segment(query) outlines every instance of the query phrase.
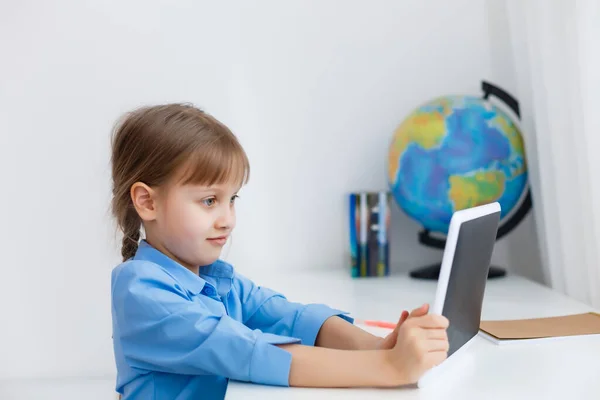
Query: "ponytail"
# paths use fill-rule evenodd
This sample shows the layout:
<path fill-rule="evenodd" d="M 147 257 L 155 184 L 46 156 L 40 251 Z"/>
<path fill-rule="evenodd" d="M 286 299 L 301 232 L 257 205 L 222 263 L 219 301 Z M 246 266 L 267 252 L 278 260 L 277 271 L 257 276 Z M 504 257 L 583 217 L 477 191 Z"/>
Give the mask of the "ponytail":
<path fill-rule="evenodd" d="M 121 221 L 119 221 L 123 234 L 121 253 L 124 261 L 125 261 L 131 258 L 136 254 L 138 247 L 140 238 L 141 220 L 133 207 L 129 207 L 126 212 Z"/>

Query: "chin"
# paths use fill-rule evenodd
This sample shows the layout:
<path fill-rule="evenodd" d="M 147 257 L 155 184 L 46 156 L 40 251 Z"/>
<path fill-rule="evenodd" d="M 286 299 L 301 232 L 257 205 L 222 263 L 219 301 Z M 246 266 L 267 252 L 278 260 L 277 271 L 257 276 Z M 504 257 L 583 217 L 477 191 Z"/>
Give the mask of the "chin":
<path fill-rule="evenodd" d="M 207 266 L 212 264 L 218 260 L 220 255 L 221 254 L 216 255 L 213 257 L 206 257 L 206 254 L 204 254 L 204 257 L 201 257 L 200 256 L 198 264 L 197 262 L 196 265 L 203 266 Z"/>

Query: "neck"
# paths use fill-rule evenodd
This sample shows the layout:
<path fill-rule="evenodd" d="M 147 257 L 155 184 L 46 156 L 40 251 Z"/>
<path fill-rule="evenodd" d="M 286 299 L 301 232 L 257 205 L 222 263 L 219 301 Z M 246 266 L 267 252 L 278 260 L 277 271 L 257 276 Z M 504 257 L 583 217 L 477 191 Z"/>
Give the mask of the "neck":
<path fill-rule="evenodd" d="M 170 258 L 183 266 L 198 276 L 200 267 L 196 265 L 192 265 L 178 258 L 173 254 L 159 241 L 153 238 L 149 237 L 145 239 L 150 245 Z"/>

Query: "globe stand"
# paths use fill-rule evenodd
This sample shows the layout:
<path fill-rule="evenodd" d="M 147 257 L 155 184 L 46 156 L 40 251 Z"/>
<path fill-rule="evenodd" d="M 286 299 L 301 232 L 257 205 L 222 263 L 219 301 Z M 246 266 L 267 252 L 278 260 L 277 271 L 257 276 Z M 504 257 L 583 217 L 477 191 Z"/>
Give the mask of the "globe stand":
<path fill-rule="evenodd" d="M 525 196 L 519 207 L 513 215 L 509 217 L 507 221 L 499 227 L 497 232 L 496 241 L 514 229 L 525 217 L 532 207 L 531 191 L 529 187 Z M 504 102 L 516 115 L 520 120 L 520 113 L 518 101 L 508 93 L 496 86 L 486 81 L 482 81 L 483 99 L 488 99 L 489 95 L 494 95 Z M 410 271 L 410 276 L 417 279 L 438 280 L 441 267 L 441 263 L 437 263 L 432 265 L 421 267 L 414 270 Z M 425 229 L 419 233 L 419 242 L 426 246 L 443 250 L 445 249 L 445 240 L 431 236 L 430 231 Z M 506 275 L 506 270 L 502 268 L 494 266 L 490 266 L 488 274 L 488 279 L 502 277 Z"/>

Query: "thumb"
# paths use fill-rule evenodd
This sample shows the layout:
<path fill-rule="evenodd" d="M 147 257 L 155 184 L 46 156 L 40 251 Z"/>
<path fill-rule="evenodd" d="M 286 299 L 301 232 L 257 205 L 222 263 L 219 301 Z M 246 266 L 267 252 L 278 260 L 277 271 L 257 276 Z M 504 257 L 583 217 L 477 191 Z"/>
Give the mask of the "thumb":
<path fill-rule="evenodd" d="M 401 325 L 408 319 L 409 315 L 408 311 L 404 310 L 401 315 L 398 322 L 393 331 L 389 336 L 394 338 L 394 341 L 397 336 L 398 336 Z"/>
<path fill-rule="evenodd" d="M 398 322 L 395 327 L 391 335 L 397 335 L 400 327 L 404 322 L 408 319 L 409 315 L 408 311 L 404 310 L 401 315 Z"/>
<path fill-rule="evenodd" d="M 387 335 L 384 339 L 380 348 L 386 349 L 390 349 L 396 346 L 399 330 L 402 324 L 408 319 L 409 313 L 405 309 L 402 313 L 397 323 L 392 332 Z"/>
<path fill-rule="evenodd" d="M 409 316 L 409 312 L 405 310 L 404 310 L 401 315 L 400 319 L 400 323 L 405 321 Z"/>
<path fill-rule="evenodd" d="M 408 311 L 404 310 L 402 313 L 397 325 L 396 324 L 395 330 L 399 329 L 400 325 L 408 319 L 409 315 Z"/>

